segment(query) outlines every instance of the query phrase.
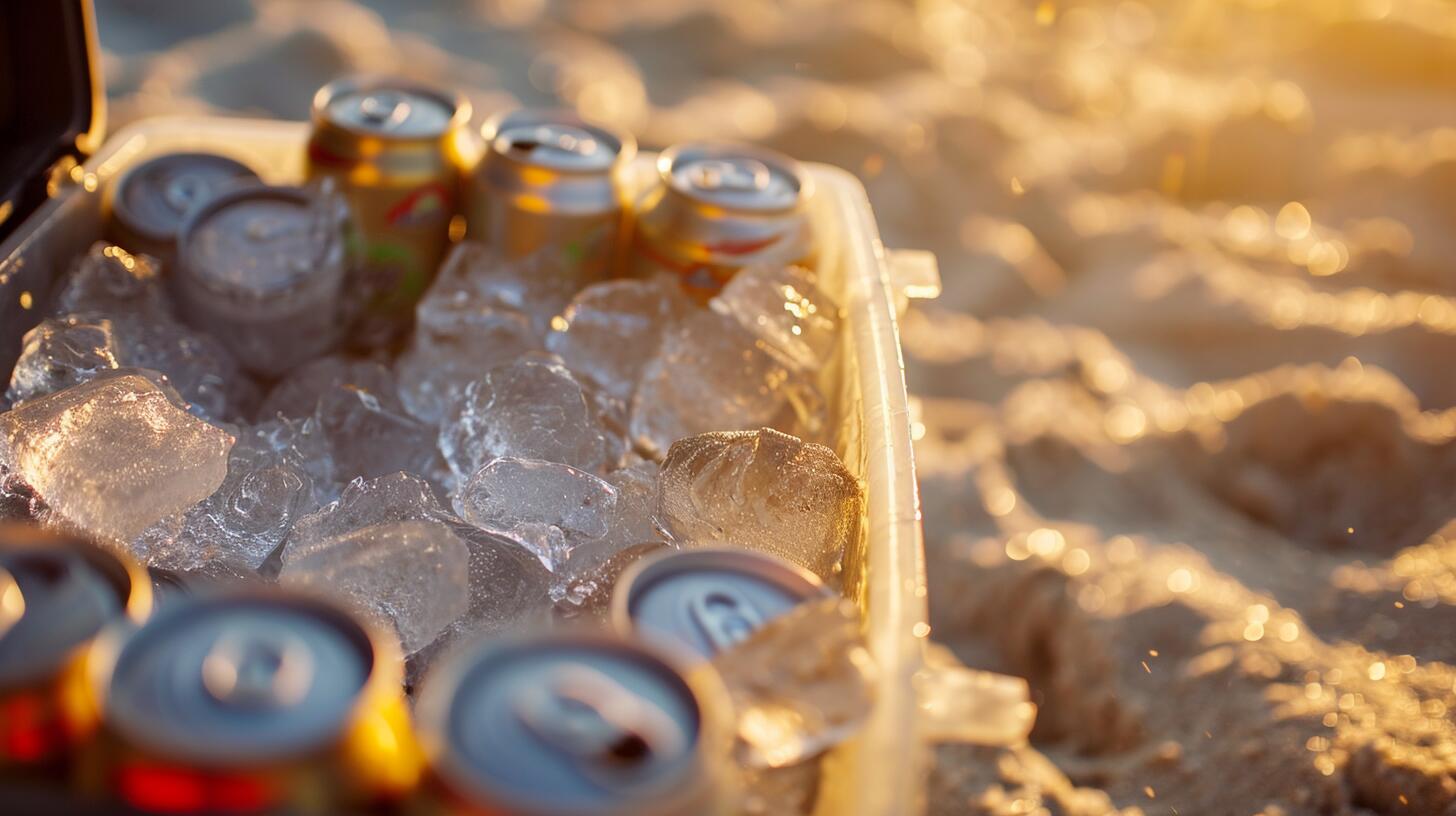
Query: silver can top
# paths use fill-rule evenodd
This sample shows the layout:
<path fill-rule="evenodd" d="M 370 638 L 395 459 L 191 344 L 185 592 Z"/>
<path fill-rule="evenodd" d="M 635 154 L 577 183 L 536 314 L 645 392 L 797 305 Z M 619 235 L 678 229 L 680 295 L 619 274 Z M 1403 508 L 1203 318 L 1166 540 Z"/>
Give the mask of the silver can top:
<path fill-rule="evenodd" d="M 694 143 L 674 146 L 659 156 L 659 171 L 668 185 L 692 200 L 740 212 L 773 212 L 794 209 L 808 190 L 807 179 L 801 166 L 794 160 L 776 152 L 760 148 L 727 144 Z"/>
<path fill-rule="evenodd" d="M 698 698 L 684 676 L 652 652 L 622 640 L 559 636 L 535 640 L 507 639 L 456 657 L 426 688 L 419 710 L 438 774 L 453 791 L 476 803 L 523 814 L 634 813 L 700 781 L 699 749 L 704 717 Z"/>
<path fill-rule="evenodd" d="M 300 188 L 254 186 L 222 194 L 195 212 L 181 230 L 181 267 L 189 281 L 226 296 L 250 300 L 263 300 L 291 291 L 315 275 L 332 244 L 338 224 L 329 222 L 327 207 L 316 207 L 314 197 Z"/>
<path fill-rule="evenodd" d="M 98 634 L 107 623 L 123 614 L 131 581 L 118 563 L 113 574 L 108 574 L 107 566 L 82 555 L 79 551 L 46 539 L 20 543 L 0 541 L 0 688 L 13 688 L 42 680 L 56 672 L 74 650 Z"/>
<path fill-rule="evenodd" d="M 569 112 L 530 110 L 512 111 L 488 124 L 485 129 L 492 151 L 527 165 L 565 172 L 606 172 L 616 164 L 623 152 L 624 140 L 604 128 L 590 124 Z"/>
<path fill-rule="evenodd" d="M 132 743 L 166 757 L 202 765 L 228 765 L 278 761 L 318 750 L 341 736 L 378 658 L 368 632 L 341 610 L 310 597 L 275 593 L 239 593 L 182 599 L 161 610 L 152 620 L 119 646 L 103 691 L 105 717 Z"/>
<path fill-rule="evenodd" d="M 832 594 L 817 577 L 781 559 L 758 552 L 721 549 L 696 549 L 673 552 L 639 562 L 619 579 L 613 598 L 613 621 L 620 631 L 683 648 L 708 660 L 742 642 L 768 622 L 807 601 Z"/>
<path fill-rule="evenodd" d="M 443 136 L 450 128 L 457 112 L 457 103 L 446 96 L 400 80 L 381 79 L 373 81 L 345 80 L 326 86 L 321 93 L 328 94 L 321 110 L 328 121 L 340 127 L 365 134 L 391 138 L 425 139 Z"/>
<path fill-rule="evenodd" d="M 113 217 L 125 228 L 146 238 L 158 241 L 174 240 L 180 227 L 191 212 L 223 191 L 244 183 L 256 183 L 260 180 L 254 171 L 240 162 L 220 155 L 203 153 L 173 153 L 159 156 L 128 169 L 117 181 L 111 205 Z"/>

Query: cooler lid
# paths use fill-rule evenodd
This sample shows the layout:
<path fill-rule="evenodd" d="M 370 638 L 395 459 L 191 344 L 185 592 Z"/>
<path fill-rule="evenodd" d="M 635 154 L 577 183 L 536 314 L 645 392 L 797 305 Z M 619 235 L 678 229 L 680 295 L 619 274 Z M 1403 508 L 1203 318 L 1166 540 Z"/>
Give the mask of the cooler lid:
<path fill-rule="evenodd" d="M 45 200 L 53 168 L 68 169 L 98 147 L 104 134 L 104 96 L 92 0 L 41 0 L 0 1 L 0 241 Z"/>

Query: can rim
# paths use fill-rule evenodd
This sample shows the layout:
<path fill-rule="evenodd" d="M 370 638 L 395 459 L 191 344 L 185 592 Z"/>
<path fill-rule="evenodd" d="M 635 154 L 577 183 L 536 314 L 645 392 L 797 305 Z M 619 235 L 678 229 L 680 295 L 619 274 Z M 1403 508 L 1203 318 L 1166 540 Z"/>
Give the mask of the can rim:
<path fill-rule="evenodd" d="M 379 139 L 394 143 L 428 143 L 440 141 L 468 122 L 472 114 L 472 107 L 468 98 L 462 93 L 395 75 L 376 73 L 362 73 L 337 78 L 320 87 L 312 99 L 310 117 L 315 126 L 332 128 L 356 135 Z M 373 132 L 338 121 L 328 114 L 328 107 L 335 98 L 344 94 L 385 88 L 401 90 L 433 98 L 451 107 L 452 113 L 443 129 L 437 134 L 414 136 Z"/>
<path fill-rule="evenodd" d="M 288 185 L 270 185 L 260 182 L 254 183 L 244 183 L 224 191 L 196 208 L 185 218 L 178 231 L 176 257 L 177 263 L 176 276 L 185 276 L 200 283 L 209 290 L 223 294 L 232 294 L 237 291 L 235 287 L 220 287 L 204 278 L 194 275 L 190 249 L 196 234 L 206 222 L 222 210 L 244 200 L 256 198 L 267 198 L 299 204 L 306 209 L 313 200 L 310 191 L 302 186 Z"/>
<path fill-rule="evenodd" d="M 489 116 L 481 126 L 479 132 L 484 145 L 484 156 L 497 158 L 521 166 L 526 166 L 522 162 L 495 149 L 494 142 L 501 130 L 507 123 L 516 124 L 516 119 L 528 124 L 549 122 L 566 124 L 609 137 L 617 142 L 619 148 L 615 157 L 605 172 L 613 173 L 630 163 L 636 155 L 638 147 L 634 134 L 582 116 L 573 109 L 557 107 L 541 108 L 518 107 L 501 110 Z M 552 168 L 553 172 L 565 175 L 597 175 L 604 171 L 575 168 Z"/>
<path fill-rule="evenodd" d="M 230 182 L 224 192 L 230 191 L 234 185 L 248 186 L 260 183 L 261 179 L 256 170 L 240 159 L 225 154 L 200 151 L 180 151 L 160 154 L 128 168 L 113 183 L 107 199 L 109 212 L 128 230 L 148 240 L 161 241 L 178 239 L 182 228 L 187 222 L 186 216 L 179 222 L 177 230 L 169 232 L 152 228 L 131 217 L 130 213 L 116 206 L 117 201 L 123 200 L 128 190 L 140 176 L 142 171 L 164 161 L 182 158 L 189 159 L 202 158 L 209 161 L 222 161 L 246 172 Z"/>
<path fill-rule="evenodd" d="M 65 548 L 96 567 L 108 584 L 119 575 L 129 584 L 117 619 L 102 625 L 90 639 L 83 641 L 67 652 L 54 665 L 34 667 L 33 671 L 17 679 L 13 685 L 0 683 L 0 688 L 22 688 L 57 671 L 77 656 L 86 653 L 111 627 L 121 623 L 137 626 L 147 620 L 153 611 L 154 599 L 150 579 L 143 566 L 126 555 L 91 538 L 70 530 L 55 531 L 27 523 L 0 523 L 0 550 L 17 549 L 43 551 Z M 23 540 L 14 541 L 17 535 Z"/>
<path fill-rule="evenodd" d="M 656 160 L 656 168 L 659 181 L 663 188 L 693 203 L 712 204 L 675 183 L 673 172 L 678 162 L 686 158 L 748 157 L 760 161 L 771 168 L 780 170 L 797 185 L 798 194 L 793 203 L 785 206 L 738 208 L 738 212 L 768 215 L 791 212 L 801 209 L 814 192 L 812 177 L 797 159 L 774 150 L 749 143 L 729 141 L 698 141 L 675 144 L 660 152 Z"/>
<path fill-rule="evenodd" d="M 402 692 L 403 684 L 403 662 L 394 643 L 379 628 L 340 603 L 318 592 L 270 585 L 236 585 L 209 589 L 204 593 L 182 599 L 150 620 L 149 623 L 189 614 L 199 605 L 259 603 L 269 607 L 319 610 L 355 626 L 369 647 L 371 666 L 336 729 L 290 749 L 247 758 L 228 755 L 228 746 L 190 744 L 148 736 L 144 725 L 111 705 L 112 673 L 122 655 L 144 628 L 119 625 L 110 626 L 93 642 L 86 655 L 87 682 L 106 726 L 138 749 L 153 752 L 163 758 L 204 767 L 263 767 L 311 755 L 348 740 L 352 727 L 374 701 Z"/>
<path fill-rule="evenodd" d="M 683 572 L 715 568 L 726 568 L 736 573 L 762 579 L 795 595 L 803 594 L 806 600 L 822 597 L 831 597 L 836 594 L 817 575 L 798 565 L 772 555 L 754 550 L 723 547 L 705 547 L 682 550 L 672 549 L 642 558 L 622 573 L 613 588 L 609 616 L 612 629 L 625 637 L 638 637 L 637 628 L 631 614 L 632 603 L 648 583 Z M 711 659 L 693 655 L 704 662 Z"/>
<path fill-rule="evenodd" d="M 507 633 L 479 639 L 453 650 L 426 678 L 415 708 L 418 741 L 429 771 L 450 794 L 467 797 L 472 806 L 526 816 L 552 816 L 537 809 L 538 804 L 482 785 L 450 748 L 449 726 L 454 692 L 472 668 L 515 649 L 545 647 L 625 648 L 662 665 L 675 674 L 693 694 L 698 717 L 698 737 L 694 743 L 692 767 L 698 770 L 696 781 L 682 787 L 674 779 L 656 788 L 660 796 L 643 805 L 640 816 L 656 816 L 684 812 L 673 808 L 677 803 L 693 804 L 715 780 L 720 787 L 731 790 L 733 779 L 725 777 L 735 738 L 732 700 L 726 685 L 710 665 L 690 661 L 682 651 L 657 644 L 619 637 L 608 631 L 573 629 Z M 584 816 L 610 816 L 622 812 L 613 805 L 572 812 Z"/>

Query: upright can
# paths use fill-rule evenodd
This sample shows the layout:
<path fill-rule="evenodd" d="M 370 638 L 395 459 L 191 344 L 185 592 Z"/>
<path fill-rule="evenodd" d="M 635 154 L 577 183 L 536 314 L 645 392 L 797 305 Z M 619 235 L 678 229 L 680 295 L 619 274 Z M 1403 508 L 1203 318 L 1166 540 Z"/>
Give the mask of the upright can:
<path fill-rule="evenodd" d="M 79 780 L 84 791 L 146 812 L 255 814 L 260 813 L 331 814 L 387 805 L 402 798 L 418 781 L 420 763 L 401 689 L 401 659 L 389 640 L 333 604 L 305 594 L 257 587 L 197 595 L 161 609 L 148 624 L 133 633 L 109 631 L 92 647 L 89 689 L 101 726 L 84 756 Z"/>
<path fill-rule="evenodd" d="M 546 636 L 502 638 L 455 655 L 427 680 L 416 712 L 429 771 L 413 812 L 421 814 L 497 814 L 513 816 L 728 816 L 736 807 L 737 781 L 729 755 L 732 733 L 726 691 L 708 666 L 689 671 L 662 652 L 602 634 L 556 632 Z"/>
<path fill-rule="evenodd" d="M 357 262 L 349 288 L 354 300 L 355 321 L 350 340 L 358 347 L 386 346 L 400 337 L 411 324 L 414 306 L 430 283 L 450 243 L 450 221 L 458 211 L 459 190 L 468 152 L 465 126 L 471 115 L 470 105 L 462 96 L 399 78 L 377 77 L 347 77 L 324 86 L 314 97 L 306 160 L 308 178 L 334 177 L 349 203 L 357 232 Z"/>
<path fill-rule="evenodd" d="M 738 270 L 756 264 L 811 264 L 816 250 L 806 203 L 812 191 L 811 181 L 801 165 L 793 159 L 770 150 L 734 144 L 694 143 L 673 146 L 660 155 L 657 162 L 659 181 L 640 197 L 635 215 L 629 272 L 644 277 L 666 271 L 678 277 L 688 293 L 703 303 L 717 294 Z"/>
<path fill-rule="evenodd" d="M 333 348 L 341 334 L 348 255 L 345 245 L 347 211 L 337 195 L 329 191 L 259 185 L 240 188 L 216 197 L 194 212 L 182 229 L 179 263 L 174 283 L 186 320 L 214 334 L 250 371 L 274 377 Z"/>
<path fill-rule="evenodd" d="M 569 111 L 519 110 L 493 116 L 481 129 L 486 151 L 469 179 L 467 206 L 468 235 L 491 246 L 508 259 L 550 252 L 553 272 L 567 277 L 579 288 L 609 277 L 625 241 L 627 205 L 621 175 L 637 149 L 631 136 L 589 123 Z"/>
<path fill-rule="evenodd" d="M 138 625 L 151 611 L 151 586 L 144 570 L 132 562 L 89 540 L 27 524 L 0 524 L 0 776 L 60 777 L 95 722 L 85 702 L 85 651 L 105 626 L 121 619 Z"/>
<path fill-rule="evenodd" d="M 107 198 L 108 236 L 131 254 L 145 254 L 161 259 L 166 273 L 174 277 L 178 234 L 187 217 L 196 209 L 222 193 L 241 185 L 261 183 L 256 173 L 246 165 L 234 159 L 212 153 L 182 152 L 160 155 L 129 168 L 113 183 Z"/>

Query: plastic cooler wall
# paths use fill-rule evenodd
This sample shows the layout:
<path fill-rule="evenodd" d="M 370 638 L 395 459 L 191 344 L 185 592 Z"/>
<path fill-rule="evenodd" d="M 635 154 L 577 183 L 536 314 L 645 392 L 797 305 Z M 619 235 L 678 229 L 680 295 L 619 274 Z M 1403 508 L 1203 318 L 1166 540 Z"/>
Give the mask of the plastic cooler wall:
<path fill-rule="evenodd" d="M 891 288 L 882 245 L 864 189 L 854 177 L 839 168 L 809 164 L 815 188 L 813 211 L 819 236 L 822 280 L 848 312 L 839 353 L 820 383 L 829 401 L 836 450 L 866 488 L 867 499 L 860 539 L 846 559 L 844 590 L 866 613 L 866 636 L 879 668 L 876 706 L 866 730 L 828 757 L 817 813 L 856 816 L 896 816 L 921 812 L 927 754 L 920 739 L 913 681 L 922 664 L 927 615 L 924 565 L 906 391 Z M 292 183 L 301 178 L 305 123 L 187 117 L 150 120 L 121 130 L 0 248 L 0 362 L 8 372 L 17 356 L 21 335 L 47 313 L 53 283 L 74 257 L 102 234 L 101 202 L 108 183 L 130 164 L 154 154 L 188 149 L 227 153 L 251 165 L 270 183 Z M 633 176 L 639 180 L 650 174 L 652 155 L 640 156 Z"/>

